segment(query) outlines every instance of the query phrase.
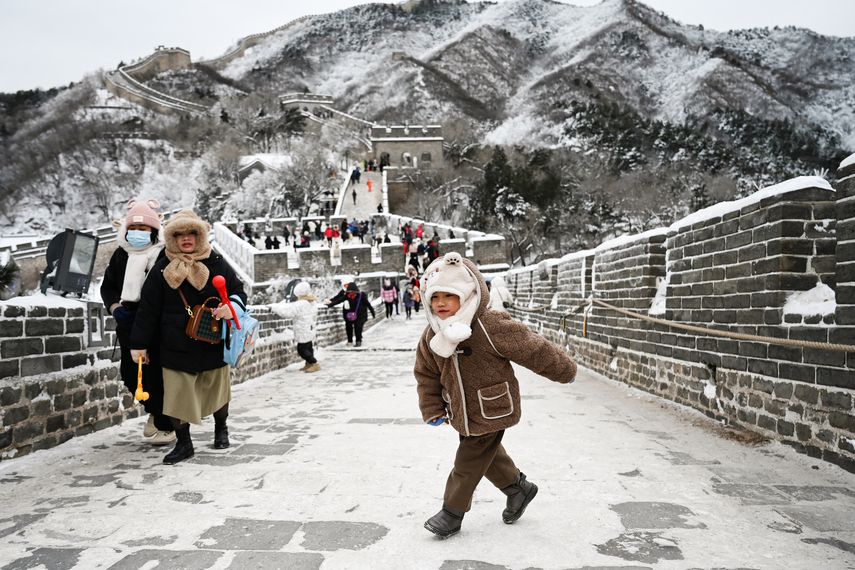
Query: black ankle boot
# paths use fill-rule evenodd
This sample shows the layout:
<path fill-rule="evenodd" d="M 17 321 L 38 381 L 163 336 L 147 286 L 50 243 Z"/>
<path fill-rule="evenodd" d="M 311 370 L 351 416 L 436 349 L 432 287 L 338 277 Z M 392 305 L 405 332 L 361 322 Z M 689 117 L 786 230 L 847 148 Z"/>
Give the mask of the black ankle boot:
<path fill-rule="evenodd" d="M 517 521 L 523 514 L 527 506 L 533 499 L 538 491 L 538 487 L 534 484 L 527 481 L 525 475 L 521 471 L 517 483 L 516 483 L 500 490 L 507 496 L 506 508 L 503 510 L 502 517 L 503 521 L 507 524 L 511 524 Z"/>
<path fill-rule="evenodd" d="M 184 424 L 175 430 L 177 439 L 177 443 L 174 449 L 163 458 L 163 463 L 171 465 L 192 457 L 194 456 L 194 450 L 190 435 L 190 428 L 189 424 Z"/>
<path fill-rule="evenodd" d="M 425 528 L 442 539 L 446 539 L 460 531 L 463 517 L 465 513 L 454 510 L 444 506 L 441 510 L 424 523 Z"/>
<path fill-rule="evenodd" d="M 224 422 L 222 425 L 215 425 L 214 440 L 213 449 L 224 449 L 229 447 L 230 445 L 228 434 L 228 429 Z"/>

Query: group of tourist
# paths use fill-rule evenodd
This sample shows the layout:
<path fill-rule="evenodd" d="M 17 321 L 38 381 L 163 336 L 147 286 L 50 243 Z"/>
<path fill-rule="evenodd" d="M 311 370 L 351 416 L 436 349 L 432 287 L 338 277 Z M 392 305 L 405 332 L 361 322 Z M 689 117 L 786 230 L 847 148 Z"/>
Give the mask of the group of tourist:
<path fill-rule="evenodd" d="M 519 520 L 539 489 L 521 472 L 502 445 L 504 431 L 520 422 L 520 392 L 511 362 L 516 362 L 553 381 L 567 383 L 574 381 L 577 366 L 564 351 L 503 312 L 513 302 L 500 277 L 493 278 L 491 289 L 475 264 L 454 251 L 428 262 L 420 279 L 418 266 L 410 264 L 400 285 L 386 277 L 379 292 L 389 318 L 397 306 L 401 287 L 408 319 L 411 307 L 418 310 L 424 293 L 427 324 L 417 346 L 414 370 L 422 419 L 430 426 L 451 425 L 459 435 L 453 467 L 447 479 L 441 509 L 424 523 L 426 529 L 441 539 L 458 533 L 477 486 L 484 476 L 507 497 L 501 516 L 506 525 Z M 224 449 L 230 446 L 227 424 L 231 394 L 229 365 L 225 363 L 222 344 L 195 335 L 187 323 L 213 299 L 216 303 L 207 333 L 216 333 L 235 314 L 213 280 L 221 275 L 230 300 L 245 310 L 246 294 L 233 269 L 212 249 L 207 237 L 211 227 L 190 210 L 181 210 L 162 225 L 157 202 L 132 200 L 118 228 L 118 247 L 109 262 L 101 288 L 102 299 L 115 319 L 121 352 L 120 370 L 123 382 L 131 392 L 137 392 L 138 370 L 144 368 L 142 387 L 148 394 L 141 402 L 150 415 L 144 431 L 155 444 L 177 443 L 162 461 L 171 465 L 195 456 L 188 424 L 200 424 L 204 416 L 214 416 L 214 449 Z M 317 372 L 321 368 L 314 354 L 317 313 L 316 299 L 308 283 L 300 282 L 294 289 L 297 301 L 272 304 L 272 311 L 293 321 L 298 354 L 305 360 L 304 372 Z M 340 292 L 322 303 L 330 308 L 341 304 L 348 343 L 361 347 L 368 313 L 376 317 L 371 301 L 352 279 L 344 279 Z M 466 404 L 475 397 L 479 406 Z"/>
<path fill-rule="evenodd" d="M 245 309 L 246 299 L 242 282 L 224 259 L 213 251 L 208 239 L 210 226 L 191 210 L 183 210 L 173 215 L 165 225 L 161 224 L 162 216 L 156 212 L 158 202 L 131 200 L 125 219 L 119 223 L 117 237 L 119 245 L 110 260 L 101 287 L 102 300 L 116 322 L 116 333 L 121 352 L 120 369 L 123 382 L 132 394 L 137 392 L 138 370 L 142 370 L 142 389 L 148 396 L 141 401 L 149 416 L 143 435 L 153 444 L 160 445 L 176 442 L 176 447 L 162 460 L 169 465 L 194 456 L 194 450 L 190 435 L 190 423 L 201 424 L 203 416 L 214 415 L 214 449 L 229 448 L 227 420 L 231 396 L 230 367 L 225 363 L 222 343 L 203 342 L 187 334 L 188 315 L 207 305 L 213 312 L 208 333 L 212 337 L 233 314 L 213 283 L 214 276 L 222 276 L 231 302 Z M 217 304 L 210 307 L 212 298 Z"/>
<path fill-rule="evenodd" d="M 310 248 L 314 245 L 334 248 L 337 240 L 341 244 L 366 243 L 376 247 L 383 243 L 392 243 L 385 231 L 378 231 L 375 220 L 360 220 L 355 219 L 348 221 L 343 221 L 339 224 L 331 224 L 324 221 L 308 220 L 304 221 L 299 232 L 294 226 L 284 225 L 281 232 L 282 241 L 270 228 L 261 234 L 248 223 L 243 224 L 236 232 L 239 237 L 257 248 L 257 241 L 264 234 L 264 246 L 266 250 L 277 250 L 281 247 L 292 247 L 296 250 L 300 248 Z"/>

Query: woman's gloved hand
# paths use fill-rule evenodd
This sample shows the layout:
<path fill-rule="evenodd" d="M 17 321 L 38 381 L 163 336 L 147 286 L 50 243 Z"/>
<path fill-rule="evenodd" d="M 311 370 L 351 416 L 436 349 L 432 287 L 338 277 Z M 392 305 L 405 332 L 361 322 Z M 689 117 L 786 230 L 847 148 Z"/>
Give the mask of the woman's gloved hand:
<path fill-rule="evenodd" d="M 135 316 L 135 311 L 129 310 L 123 306 L 120 305 L 115 308 L 112 314 L 118 325 L 122 326 L 124 328 L 130 328 L 133 324 Z"/>

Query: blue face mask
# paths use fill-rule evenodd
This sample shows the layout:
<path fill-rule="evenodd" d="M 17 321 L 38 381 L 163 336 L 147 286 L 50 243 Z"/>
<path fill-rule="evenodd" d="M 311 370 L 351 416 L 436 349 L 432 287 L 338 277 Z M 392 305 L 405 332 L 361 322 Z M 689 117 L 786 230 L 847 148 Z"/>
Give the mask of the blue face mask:
<path fill-rule="evenodd" d="M 132 230 L 128 230 L 126 236 L 126 238 L 129 244 L 134 248 L 140 249 L 152 244 L 150 231 Z"/>

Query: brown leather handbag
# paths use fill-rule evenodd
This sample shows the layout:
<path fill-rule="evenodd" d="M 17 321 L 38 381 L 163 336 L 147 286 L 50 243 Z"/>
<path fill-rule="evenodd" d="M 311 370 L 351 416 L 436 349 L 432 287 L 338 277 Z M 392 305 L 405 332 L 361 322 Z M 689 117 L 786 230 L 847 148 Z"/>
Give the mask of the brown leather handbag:
<path fill-rule="evenodd" d="M 214 312 L 220 301 L 218 297 L 209 297 L 201 304 L 197 304 L 191 308 L 184 294 L 179 287 L 178 291 L 184 304 L 189 317 L 185 327 L 185 334 L 192 339 L 215 345 L 222 343 L 222 323 L 214 317 Z M 212 300 L 217 304 L 212 307 L 208 305 Z"/>

